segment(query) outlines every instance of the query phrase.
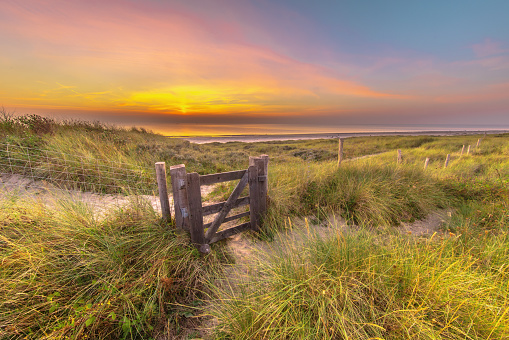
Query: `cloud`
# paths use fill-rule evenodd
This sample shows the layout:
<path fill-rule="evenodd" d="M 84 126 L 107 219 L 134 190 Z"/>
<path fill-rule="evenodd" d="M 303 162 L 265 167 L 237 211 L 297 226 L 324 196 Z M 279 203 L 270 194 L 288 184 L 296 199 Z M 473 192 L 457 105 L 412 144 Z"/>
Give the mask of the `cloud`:
<path fill-rule="evenodd" d="M 143 120 L 148 116 L 188 123 L 194 120 L 209 123 L 285 122 L 290 118 L 303 124 L 374 121 L 383 122 L 386 117 L 416 119 L 423 115 L 436 117 L 455 111 L 462 112 L 494 100 L 500 109 L 507 105 L 502 96 L 508 88 L 501 84 L 509 69 L 509 54 L 503 43 L 487 39 L 470 47 L 476 55 L 450 61 L 433 56 L 388 46 L 369 54 L 355 55 L 322 42 L 333 41 L 333 37 L 315 37 L 307 31 L 314 24 L 279 5 L 275 13 L 270 2 L 255 5 L 248 1 L 226 1 L 226 10 L 208 3 L 198 10 L 194 1 L 132 1 L 122 0 L 98 1 L 35 0 L 30 2 L 0 1 L 0 45 L 3 49 L 0 64 L 5 81 L 0 84 L 0 104 L 10 107 L 44 108 L 53 112 L 110 112 L 114 116 L 136 116 Z"/>
<path fill-rule="evenodd" d="M 479 58 L 483 58 L 501 54 L 509 53 L 509 48 L 503 48 L 501 42 L 492 41 L 490 38 L 486 38 L 482 43 L 470 45 L 475 55 Z"/>
<path fill-rule="evenodd" d="M 465 91 L 461 94 L 440 96 L 435 99 L 437 102 L 448 103 L 453 103 L 470 104 L 475 103 L 480 104 L 484 104 L 488 101 L 490 104 L 499 103 L 505 103 L 506 107 L 506 110 L 509 109 L 509 99 L 508 95 L 509 91 L 509 83 L 499 83 L 497 84 L 490 84 L 484 87 L 475 89 L 474 91 Z"/>
<path fill-rule="evenodd" d="M 122 1 L 98 2 L 93 6 L 80 2 L 56 1 L 34 1 L 30 8 L 14 4 L 2 6 L 11 17 L 3 26 L 12 25 L 10 30 L 30 46 L 32 63 L 40 66 L 33 76 L 46 79 L 49 72 L 56 83 L 74 85 L 55 89 L 41 84 L 31 90 L 28 82 L 25 95 L 35 98 L 35 91 L 41 95 L 41 104 L 53 101 L 54 105 L 73 105 L 89 108 L 115 106 L 127 109 L 186 114 L 199 113 L 217 114 L 251 112 L 304 112 L 319 105 L 337 109 L 354 106 L 356 98 L 382 99 L 402 97 L 396 94 L 377 91 L 357 81 L 344 77 L 333 69 L 316 64 L 301 61 L 253 42 L 243 35 L 244 30 L 241 23 L 235 21 L 225 22 L 220 18 L 203 17 L 191 12 L 171 7 L 158 8 Z"/>

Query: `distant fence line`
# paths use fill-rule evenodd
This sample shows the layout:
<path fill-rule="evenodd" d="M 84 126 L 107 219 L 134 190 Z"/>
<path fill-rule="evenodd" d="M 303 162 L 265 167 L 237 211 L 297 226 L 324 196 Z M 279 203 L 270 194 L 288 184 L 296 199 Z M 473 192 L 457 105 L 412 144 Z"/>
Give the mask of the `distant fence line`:
<path fill-rule="evenodd" d="M 5 177 L 11 175 L 19 175 L 32 181 L 31 186 L 42 185 L 46 182 L 63 189 L 73 189 L 105 194 L 126 194 L 130 193 L 151 195 L 157 192 L 157 184 L 155 178 L 155 170 L 151 167 L 134 166 L 130 164 L 94 158 L 78 159 L 73 155 L 53 151 L 7 143 L 0 143 L 0 175 L 4 177 L 2 181 L 3 185 L 8 185 L 9 181 Z"/>
<path fill-rule="evenodd" d="M 0 175 L 18 174 L 36 183 L 45 181 L 60 187 L 100 193 L 131 193 L 153 195 L 158 191 L 155 169 L 151 167 L 134 166 L 131 164 L 95 158 L 79 159 L 74 155 L 10 143 L 0 143 Z M 338 157 L 338 165 L 345 161 L 354 160 L 344 158 L 344 139 L 339 138 Z M 466 156 L 480 147 L 482 139 L 480 137 L 474 146 L 468 145 Z M 397 150 L 397 163 L 401 163 L 404 159 L 401 150 Z M 451 155 L 444 155 L 445 167 L 449 165 Z M 460 155 L 465 154 L 466 144 L 461 149 Z M 431 161 L 426 159 L 424 169 Z"/>
<path fill-rule="evenodd" d="M 344 140 L 341 138 L 339 138 L 337 162 L 337 164 L 339 167 L 344 160 Z M 477 151 L 480 147 L 483 138 L 479 138 L 474 148 L 471 147 L 471 145 L 468 145 L 466 155 L 468 155 L 472 152 Z M 397 149 L 397 156 L 396 160 L 397 164 L 401 164 L 403 161 L 403 154 L 401 149 Z M 451 159 L 451 154 L 446 154 L 444 157 L 445 162 L 444 164 L 444 168 L 447 168 Z M 351 159 L 348 159 L 345 161 L 361 159 L 367 157 L 379 155 L 386 152 L 381 153 L 359 157 Z M 426 157 L 424 164 L 424 169 L 427 169 L 430 161 L 430 157 Z M 465 145 L 463 145 L 460 151 L 460 157 L 463 156 L 465 149 Z"/>

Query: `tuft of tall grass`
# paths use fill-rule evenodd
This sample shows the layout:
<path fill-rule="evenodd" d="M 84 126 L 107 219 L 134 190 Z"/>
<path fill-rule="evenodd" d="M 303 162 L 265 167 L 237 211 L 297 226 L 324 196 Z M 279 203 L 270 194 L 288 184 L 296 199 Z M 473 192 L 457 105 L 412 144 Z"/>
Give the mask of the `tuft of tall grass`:
<path fill-rule="evenodd" d="M 483 268 L 478 266 L 478 259 L 464 249 L 457 237 L 421 239 L 376 235 L 363 230 L 356 232 L 338 234 L 328 240 L 312 235 L 305 246 L 294 247 L 290 242 L 267 261 L 259 262 L 261 267 L 242 290 L 224 292 L 217 313 L 220 323 L 217 333 L 217 339 L 501 339 L 509 336 L 509 303 L 508 270 L 493 263 Z M 498 249 L 507 264 L 507 234 L 504 241 L 492 239 L 489 243 L 490 247 Z"/>
<path fill-rule="evenodd" d="M 445 207 L 450 199 L 435 179 L 427 175 L 419 168 L 385 164 L 375 160 L 347 163 L 336 169 L 320 179 L 309 181 L 306 185 L 301 198 L 303 209 L 307 214 L 317 214 L 319 208 L 339 212 L 347 219 L 359 225 L 384 226 L 398 225 L 403 221 L 412 221 L 424 217 L 434 209 Z"/>
<path fill-rule="evenodd" d="M 177 233 L 171 225 L 162 224 L 150 205 L 141 200 L 134 200 L 131 204 L 99 220 L 87 205 L 59 198 L 50 206 L 34 201 L 25 202 L 14 196 L 0 200 L 0 330 L 3 338 L 47 339 L 64 338 L 128 339 L 151 338 L 161 335 L 171 338 L 181 335 L 195 324 L 200 311 L 200 299 L 210 278 L 220 267 L 224 252 L 219 248 L 204 258 L 190 245 L 187 236 Z"/>

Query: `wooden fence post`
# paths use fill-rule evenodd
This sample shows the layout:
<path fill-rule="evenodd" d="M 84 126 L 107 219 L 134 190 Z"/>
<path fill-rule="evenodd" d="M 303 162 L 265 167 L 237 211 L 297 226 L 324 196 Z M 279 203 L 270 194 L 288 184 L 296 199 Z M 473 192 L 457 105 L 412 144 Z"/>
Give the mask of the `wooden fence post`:
<path fill-rule="evenodd" d="M 450 154 L 447 154 L 444 166 L 444 168 L 447 168 L 448 164 L 450 160 Z"/>
<path fill-rule="evenodd" d="M 471 147 L 471 145 L 468 145 L 467 151 L 467 155 L 469 155 Z"/>
<path fill-rule="evenodd" d="M 203 222 L 203 215 L 200 186 L 200 177 L 198 173 L 191 173 L 187 175 L 187 188 L 189 211 L 190 231 L 192 244 L 193 243 L 198 246 L 198 248 L 201 253 L 209 253 L 210 249 L 209 245 L 205 244 L 205 240 Z"/>
<path fill-rule="evenodd" d="M 481 142 L 481 138 L 479 138 L 476 145 L 476 149 L 479 148 Z"/>
<path fill-rule="evenodd" d="M 162 216 L 163 219 L 168 221 L 171 219 L 171 215 L 168 196 L 167 189 L 167 184 L 166 171 L 165 162 L 155 162 L 156 176 L 158 185 L 159 197 L 161 206 Z"/>
<path fill-rule="evenodd" d="M 189 231 L 189 211 L 187 189 L 187 176 L 185 166 L 184 164 L 179 164 L 181 165 L 170 166 L 170 172 L 173 195 L 175 215 L 175 222 L 177 227 Z"/>
<path fill-rule="evenodd" d="M 429 162 L 429 158 L 427 157 L 424 164 L 424 169 L 427 169 Z"/>
<path fill-rule="evenodd" d="M 401 149 L 398 149 L 397 152 L 398 156 L 397 157 L 397 162 L 399 165 L 402 161 L 402 154 Z"/>
<path fill-rule="evenodd" d="M 460 155 L 463 155 L 465 147 L 465 145 L 463 145 L 461 151 Z"/>
<path fill-rule="evenodd" d="M 261 216 L 262 210 L 262 202 L 265 197 L 262 198 L 263 191 L 262 186 L 263 180 L 266 180 L 265 173 L 265 162 L 263 158 L 259 157 L 249 157 L 248 181 L 249 185 L 250 209 L 250 214 L 251 226 L 252 230 L 258 231 L 260 226 Z"/>
<path fill-rule="evenodd" d="M 338 156 L 338 166 L 340 165 L 343 159 L 343 139 L 339 138 Z"/>
<path fill-rule="evenodd" d="M 261 185 L 260 199 L 261 197 L 260 206 L 260 214 L 264 215 L 265 214 L 267 210 L 268 188 L 269 179 L 268 170 L 269 156 L 264 154 L 259 157 L 263 160 L 263 172 L 260 176 L 259 178 L 259 182 L 261 179 L 260 187 Z"/>

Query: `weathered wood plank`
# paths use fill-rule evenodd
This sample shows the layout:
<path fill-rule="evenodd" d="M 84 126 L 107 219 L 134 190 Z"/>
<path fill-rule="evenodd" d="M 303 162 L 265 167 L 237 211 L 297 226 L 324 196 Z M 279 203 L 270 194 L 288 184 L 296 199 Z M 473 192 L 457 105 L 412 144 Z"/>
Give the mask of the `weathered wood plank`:
<path fill-rule="evenodd" d="M 203 228 L 203 223 L 202 206 L 200 186 L 199 177 L 199 173 L 191 173 L 187 175 L 187 189 L 189 209 L 190 230 L 191 236 L 191 240 L 194 244 L 201 245 L 205 243 L 204 233 Z"/>
<path fill-rule="evenodd" d="M 248 182 L 248 174 L 246 171 L 245 173 L 234 190 L 231 195 L 225 203 L 221 210 L 216 216 L 214 220 L 205 235 L 206 240 L 210 240 L 220 226 L 224 219 L 231 209 L 236 202 Z"/>
<path fill-rule="evenodd" d="M 205 216 L 219 212 L 223 207 L 226 202 L 224 201 L 222 202 L 206 206 L 203 207 L 203 216 Z M 250 202 L 250 198 L 249 196 L 245 196 L 240 198 L 236 201 L 232 207 L 232 208 L 236 208 L 242 206 L 248 205 Z"/>
<path fill-rule="evenodd" d="M 200 176 L 200 185 L 209 185 L 224 182 L 241 179 L 243 177 L 247 170 L 238 170 L 240 171 L 235 171 L 220 173 L 205 175 Z"/>
<path fill-rule="evenodd" d="M 184 164 L 179 164 L 181 165 L 170 166 L 170 171 L 172 190 L 173 193 L 175 221 L 177 227 L 185 230 L 189 230 L 189 211 L 187 193 L 187 176 L 185 166 Z"/>
<path fill-rule="evenodd" d="M 260 203 L 260 182 L 258 181 L 259 171 L 260 167 L 263 167 L 263 161 L 261 158 L 251 157 L 249 158 L 250 165 L 248 169 L 249 181 L 250 203 L 250 212 L 251 228 L 256 231 L 259 229 Z"/>
<path fill-rule="evenodd" d="M 159 197 L 161 206 L 162 216 L 163 219 L 169 221 L 171 217 L 167 187 L 167 182 L 165 162 L 155 162 L 156 177 L 158 185 Z"/>
<path fill-rule="evenodd" d="M 213 243 L 221 240 L 239 233 L 250 229 L 252 223 L 248 222 L 247 222 L 225 230 L 219 232 L 214 235 L 210 241 L 210 243 Z"/>
<path fill-rule="evenodd" d="M 259 204 L 261 217 L 266 214 L 267 208 L 268 186 L 269 178 L 268 173 L 268 169 L 269 155 L 261 155 L 260 157 L 263 161 L 263 167 L 259 169 L 259 177 L 258 177 L 260 188 L 260 200 Z"/>
<path fill-rule="evenodd" d="M 244 217 L 249 216 L 250 216 L 250 212 L 248 211 L 246 212 L 240 213 L 229 217 L 225 217 L 222 223 L 224 223 Z M 212 224 L 212 222 L 210 223 L 204 224 L 204 229 L 205 229 L 209 228 Z"/>

